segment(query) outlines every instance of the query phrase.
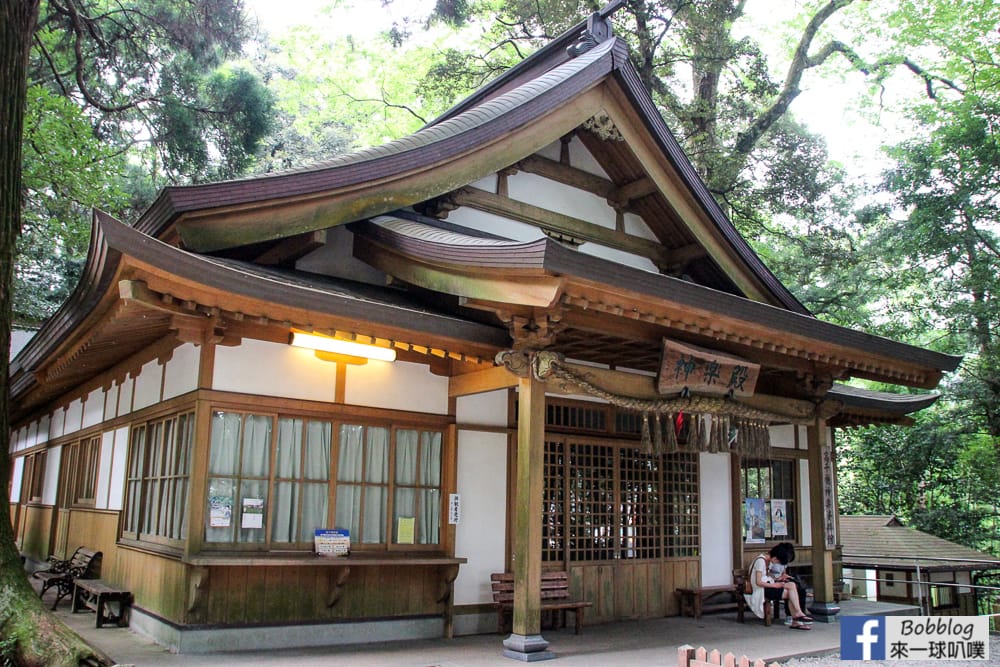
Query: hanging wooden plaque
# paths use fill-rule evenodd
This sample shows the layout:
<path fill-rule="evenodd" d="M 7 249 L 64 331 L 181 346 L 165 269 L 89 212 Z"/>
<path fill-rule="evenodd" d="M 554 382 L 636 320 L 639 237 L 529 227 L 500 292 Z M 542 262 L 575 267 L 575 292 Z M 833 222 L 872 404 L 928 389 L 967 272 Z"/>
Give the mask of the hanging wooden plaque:
<path fill-rule="evenodd" d="M 664 338 L 659 375 L 657 381 L 657 389 L 660 394 L 677 394 L 687 387 L 692 393 L 730 395 L 737 397 L 746 397 L 754 394 L 760 366 L 739 357 Z"/>

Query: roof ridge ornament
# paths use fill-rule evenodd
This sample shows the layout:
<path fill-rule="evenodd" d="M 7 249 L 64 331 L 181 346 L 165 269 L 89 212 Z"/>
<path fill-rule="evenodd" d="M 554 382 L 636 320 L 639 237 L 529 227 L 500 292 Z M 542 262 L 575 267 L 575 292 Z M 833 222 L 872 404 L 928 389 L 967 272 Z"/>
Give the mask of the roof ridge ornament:
<path fill-rule="evenodd" d="M 600 10 L 594 12 L 588 17 L 586 28 L 579 39 L 567 48 L 567 53 L 570 57 L 574 58 L 590 50 L 596 45 L 611 39 L 614 35 L 611 23 L 611 16 L 625 5 L 625 0 L 612 0 Z"/>

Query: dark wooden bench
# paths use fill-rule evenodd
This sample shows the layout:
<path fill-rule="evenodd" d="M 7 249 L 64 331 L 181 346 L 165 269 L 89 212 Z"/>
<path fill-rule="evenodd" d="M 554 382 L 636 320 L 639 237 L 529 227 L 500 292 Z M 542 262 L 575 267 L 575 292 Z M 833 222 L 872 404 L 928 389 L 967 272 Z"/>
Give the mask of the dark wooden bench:
<path fill-rule="evenodd" d="M 592 602 L 574 600 L 570 599 L 568 573 L 564 571 L 542 572 L 541 583 L 541 612 L 559 612 L 560 624 L 565 626 L 565 611 L 574 612 L 575 622 L 575 633 L 579 634 L 583 620 L 584 610 L 588 607 L 592 606 Z M 493 600 L 497 607 L 498 621 L 498 633 L 503 634 L 507 625 L 506 618 L 512 615 L 514 603 L 514 575 L 510 573 L 492 573 L 491 578 Z"/>
<path fill-rule="evenodd" d="M 94 578 L 102 553 L 82 546 L 77 548 L 71 557 L 65 560 L 50 557 L 48 561 L 49 565 L 47 569 L 36 571 L 33 576 L 42 581 L 39 597 L 42 598 L 49 589 L 55 587 L 57 591 L 56 597 L 51 610 L 55 610 L 60 600 L 65 597 L 73 594 L 74 582 L 78 579 Z"/>
<path fill-rule="evenodd" d="M 741 603 L 744 607 L 746 602 L 742 599 L 741 588 L 737 588 L 735 584 L 689 587 L 680 587 L 674 590 L 679 600 L 681 615 L 689 615 L 697 619 L 701 617 L 703 612 L 730 609 L 737 609 L 739 615 Z"/>
<path fill-rule="evenodd" d="M 120 627 L 127 625 L 128 621 L 128 614 L 132 600 L 131 592 L 116 588 L 98 579 L 77 579 L 74 583 L 74 590 L 71 609 L 74 614 L 85 609 L 90 609 L 96 613 L 96 627 L 100 629 L 105 622 L 115 623 Z M 109 603 L 117 603 L 117 613 L 111 612 L 108 607 Z"/>

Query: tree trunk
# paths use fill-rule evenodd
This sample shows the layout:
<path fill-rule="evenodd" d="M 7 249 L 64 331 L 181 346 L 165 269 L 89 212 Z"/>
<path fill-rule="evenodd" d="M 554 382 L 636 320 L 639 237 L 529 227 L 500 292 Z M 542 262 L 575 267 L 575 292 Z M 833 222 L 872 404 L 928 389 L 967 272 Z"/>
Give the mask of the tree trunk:
<path fill-rule="evenodd" d="M 15 244 L 21 221 L 21 145 L 26 97 L 26 75 L 29 52 L 39 8 L 39 0 L 4 0 L 0 5 L 0 480 L 10 480 L 9 361 L 13 267 L 15 255 Z M 106 660 L 67 627 L 44 609 L 27 579 L 14 539 L 10 518 L 9 498 L 4 484 L 0 507 L 0 649 L 5 654 L 0 657 L 16 665 L 78 665 L 82 662 L 106 664 Z"/>

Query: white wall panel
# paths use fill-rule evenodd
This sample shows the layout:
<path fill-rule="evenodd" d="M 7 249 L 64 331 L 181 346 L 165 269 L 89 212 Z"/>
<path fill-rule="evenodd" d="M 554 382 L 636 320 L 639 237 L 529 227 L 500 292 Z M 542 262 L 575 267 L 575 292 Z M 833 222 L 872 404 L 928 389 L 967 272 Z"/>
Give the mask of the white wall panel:
<path fill-rule="evenodd" d="M 459 427 L 465 425 L 498 426 L 505 427 L 507 423 L 508 402 L 507 397 L 509 392 L 505 389 L 490 392 L 460 397 L 456 401 L 456 421 Z"/>
<path fill-rule="evenodd" d="M 10 502 L 19 502 L 24 468 L 24 457 L 18 457 L 12 461 L 12 473 L 10 493 L 9 498 Z"/>
<path fill-rule="evenodd" d="M 731 583 L 733 566 L 732 560 L 733 544 L 732 488 L 730 482 L 730 454 L 700 453 L 699 458 L 700 469 L 699 486 L 701 506 L 700 542 L 703 546 L 701 559 L 702 585 L 722 585 Z"/>
<path fill-rule="evenodd" d="M 171 357 L 164 366 L 163 401 L 197 389 L 198 375 L 200 360 L 200 348 L 189 342 L 175 349 Z"/>
<path fill-rule="evenodd" d="M 426 365 L 407 362 L 388 362 L 370 361 L 364 365 L 347 367 L 345 398 L 347 404 L 439 414 L 448 414 L 448 378 L 434 375 Z"/>
<path fill-rule="evenodd" d="M 246 339 L 238 347 L 217 347 L 213 380 L 214 389 L 272 396 L 332 402 L 335 398 L 337 364 L 317 359 L 313 351 L 284 344 Z"/>
<path fill-rule="evenodd" d="M 138 376 L 135 380 L 135 385 L 133 401 L 133 409 L 137 410 L 160 403 L 163 375 L 163 366 L 155 359 L 143 365 Z"/>
<path fill-rule="evenodd" d="M 129 431 L 128 427 L 123 427 L 114 431 L 113 448 L 108 488 L 107 508 L 111 510 L 121 510 L 123 506 L 123 500 Z"/>
<path fill-rule="evenodd" d="M 45 475 L 41 500 L 41 504 L 51 505 L 55 505 L 57 498 L 59 473 L 61 465 L 61 457 L 63 446 L 51 448 L 47 450 Z"/>
<path fill-rule="evenodd" d="M 118 405 L 120 389 L 119 385 L 116 383 L 112 383 L 107 392 L 105 403 L 105 410 L 104 417 L 105 421 L 113 419 L 118 416 Z"/>
<path fill-rule="evenodd" d="M 88 394 L 84 402 L 82 421 L 82 428 L 87 428 L 101 423 L 104 417 L 105 395 L 104 389 L 99 387 Z"/>
<path fill-rule="evenodd" d="M 68 435 L 76 432 L 80 430 L 82 422 L 83 410 L 83 405 L 82 400 L 77 399 L 68 406 L 65 413 L 63 435 Z"/>
<path fill-rule="evenodd" d="M 50 428 L 51 416 L 47 414 L 41 417 L 38 421 L 38 426 L 35 440 L 35 444 L 44 444 L 50 440 Z"/>
<path fill-rule="evenodd" d="M 118 416 L 126 415 L 132 412 L 132 405 L 134 392 L 135 382 L 134 378 L 126 377 L 120 386 L 118 405 Z"/>
<path fill-rule="evenodd" d="M 61 408 L 56 408 L 51 414 L 49 433 L 49 440 L 62 436 L 64 430 L 65 416 L 65 409 Z"/>
<path fill-rule="evenodd" d="M 792 424 L 783 424 L 769 427 L 771 446 L 785 448 L 795 448 L 795 430 L 796 426 Z"/>
<path fill-rule="evenodd" d="M 95 495 L 95 507 L 98 509 L 108 509 L 108 495 L 110 483 L 110 475 L 114 445 L 114 431 L 109 431 L 102 434 L 100 451 L 98 465 L 98 470 L 97 487 Z"/>
<path fill-rule="evenodd" d="M 506 486 L 507 436 L 502 434 L 458 430 L 458 449 L 457 490 L 461 497 L 461 519 L 456 529 L 456 556 L 468 558 L 468 562 L 461 566 L 455 584 L 455 604 L 477 604 L 491 601 L 490 573 L 504 571 L 506 511 Z"/>
<path fill-rule="evenodd" d="M 809 466 L 807 459 L 799 459 L 799 481 L 800 495 L 799 512 L 802 529 L 799 541 L 802 546 L 812 546 L 810 502 L 810 487 L 808 470 Z"/>

